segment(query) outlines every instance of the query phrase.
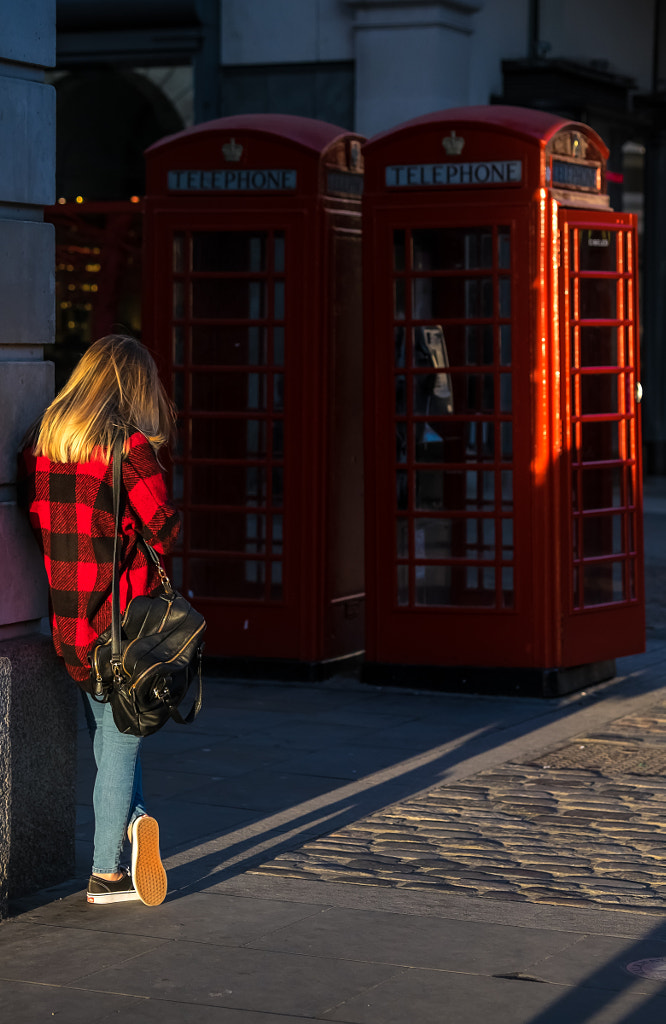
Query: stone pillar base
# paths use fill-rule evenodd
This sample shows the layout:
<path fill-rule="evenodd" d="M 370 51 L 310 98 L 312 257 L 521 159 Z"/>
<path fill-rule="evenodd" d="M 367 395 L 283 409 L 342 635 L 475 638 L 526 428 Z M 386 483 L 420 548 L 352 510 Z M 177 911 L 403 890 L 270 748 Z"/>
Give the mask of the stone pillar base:
<path fill-rule="evenodd" d="M 75 873 L 76 702 L 78 698 L 77 688 L 54 653 L 50 637 L 33 636 L 0 642 L 0 919 L 7 914 L 8 901 L 64 881 Z"/>

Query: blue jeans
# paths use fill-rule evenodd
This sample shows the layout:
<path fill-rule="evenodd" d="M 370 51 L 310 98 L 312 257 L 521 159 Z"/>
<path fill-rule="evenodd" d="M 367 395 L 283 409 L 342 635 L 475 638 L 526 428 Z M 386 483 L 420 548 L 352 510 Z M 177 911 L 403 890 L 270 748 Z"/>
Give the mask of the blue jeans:
<path fill-rule="evenodd" d="M 146 812 L 142 793 L 140 753 L 142 738 L 119 732 L 114 723 L 111 705 L 98 703 L 88 693 L 83 693 L 85 715 L 93 744 L 93 751 L 97 769 L 93 793 L 93 802 L 95 821 L 93 866 L 91 872 L 106 874 L 117 872 L 128 825 Z"/>

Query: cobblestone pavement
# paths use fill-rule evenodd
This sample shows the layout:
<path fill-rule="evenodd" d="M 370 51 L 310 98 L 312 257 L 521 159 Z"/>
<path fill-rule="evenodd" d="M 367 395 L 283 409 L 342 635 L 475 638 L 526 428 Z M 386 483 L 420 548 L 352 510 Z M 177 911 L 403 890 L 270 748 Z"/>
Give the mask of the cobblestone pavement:
<path fill-rule="evenodd" d="M 431 889 L 491 899 L 634 911 L 663 915 L 666 905 L 666 700 L 645 714 L 619 718 L 598 734 L 590 733 L 524 763 L 509 763 L 454 783 L 445 783 L 305 845 L 255 869 L 255 873 L 409 889 Z"/>

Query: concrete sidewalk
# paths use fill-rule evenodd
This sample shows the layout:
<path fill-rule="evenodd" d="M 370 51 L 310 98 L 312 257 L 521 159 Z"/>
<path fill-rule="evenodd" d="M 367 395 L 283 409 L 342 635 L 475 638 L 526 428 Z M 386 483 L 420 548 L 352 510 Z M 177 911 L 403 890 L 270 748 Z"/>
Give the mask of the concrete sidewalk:
<path fill-rule="evenodd" d="M 294 1024 L 309 1021 L 341 1021 L 362 1024 L 532 1024 L 662 1022 L 666 1009 L 664 981 L 628 972 L 629 963 L 666 959 L 666 791 L 659 758 L 666 755 L 666 633 L 658 591 L 666 574 L 666 491 L 657 486 L 649 495 L 646 520 L 652 593 L 648 652 L 618 663 L 619 677 L 602 687 L 558 701 L 461 696 L 371 688 L 345 677 L 316 685 L 209 681 L 204 712 L 191 728 L 168 727 L 144 744 L 144 787 L 151 811 L 159 820 L 170 891 L 159 909 L 131 903 L 108 907 L 89 906 L 83 893 L 91 859 L 91 755 L 81 722 L 78 846 L 80 878 L 14 906 L 15 916 L 0 926 L 0 995 L 7 1021 L 29 1024 L 55 1016 L 71 1024 L 107 1021 L 214 1024 Z"/>

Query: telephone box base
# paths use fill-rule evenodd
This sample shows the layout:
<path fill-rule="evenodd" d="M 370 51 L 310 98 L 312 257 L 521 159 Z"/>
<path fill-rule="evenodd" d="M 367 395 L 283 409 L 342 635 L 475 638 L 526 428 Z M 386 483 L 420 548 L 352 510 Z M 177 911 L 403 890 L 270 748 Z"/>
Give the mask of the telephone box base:
<path fill-rule="evenodd" d="M 383 686 L 395 686 L 460 693 L 550 698 L 560 697 L 613 678 L 616 673 L 615 659 L 610 659 L 574 667 L 542 669 L 532 668 L 500 668 L 388 664 L 367 662 L 362 665 L 361 678 L 363 682 Z"/>
<path fill-rule="evenodd" d="M 321 682 L 339 674 L 356 672 L 362 660 L 363 652 L 358 652 L 353 654 L 320 662 L 308 662 L 295 659 L 247 658 L 228 658 L 213 656 L 204 656 L 203 668 L 205 676 L 210 678 L 266 680 L 285 682 Z"/>

